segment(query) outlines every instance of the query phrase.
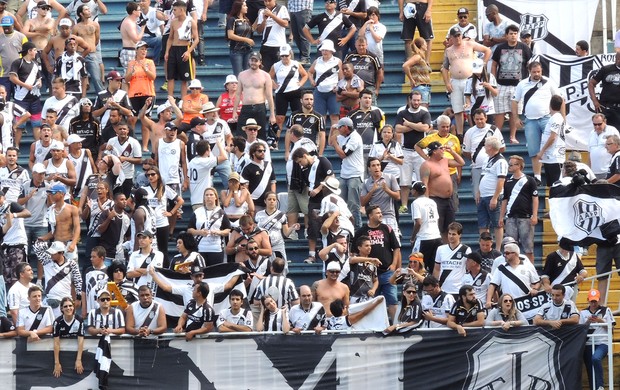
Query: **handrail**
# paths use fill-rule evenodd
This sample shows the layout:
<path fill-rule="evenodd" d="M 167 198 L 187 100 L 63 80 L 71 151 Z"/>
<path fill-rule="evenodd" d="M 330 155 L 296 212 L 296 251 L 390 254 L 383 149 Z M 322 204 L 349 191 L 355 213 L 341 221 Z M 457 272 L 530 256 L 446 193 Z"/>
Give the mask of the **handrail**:
<path fill-rule="evenodd" d="M 591 281 L 591 285 L 590 289 L 594 289 L 594 281 L 606 276 L 620 273 L 620 269 L 616 269 L 608 272 L 587 277 L 581 282 Z M 610 283 L 608 282 L 606 286 L 606 290 L 604 295 L 605 299 L 601 304 L 607 306 L 607 300 L 609 296 Z M 575 285 L 578 283 L 575 281 L 563 284 L 566 286 L 570 286 Z M 620 310 L 620 300 L 618 303 L 618 308 L 616 311 Z"/>

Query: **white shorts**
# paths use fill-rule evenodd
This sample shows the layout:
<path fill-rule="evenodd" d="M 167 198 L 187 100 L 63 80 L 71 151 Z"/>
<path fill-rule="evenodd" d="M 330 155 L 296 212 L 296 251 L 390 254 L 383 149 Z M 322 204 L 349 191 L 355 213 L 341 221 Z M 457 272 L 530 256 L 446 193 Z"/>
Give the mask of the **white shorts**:
<path fill-rule="evenodd" d="M 460 113 L 464 111 L 464 107 L 465 99 L 464 95 L 465 87 L 467 79 L 452 79 L 450 80 L 452 87 L 452 91 L 450 95 L 450 100 L 452 109 L 456 113 Z"/>

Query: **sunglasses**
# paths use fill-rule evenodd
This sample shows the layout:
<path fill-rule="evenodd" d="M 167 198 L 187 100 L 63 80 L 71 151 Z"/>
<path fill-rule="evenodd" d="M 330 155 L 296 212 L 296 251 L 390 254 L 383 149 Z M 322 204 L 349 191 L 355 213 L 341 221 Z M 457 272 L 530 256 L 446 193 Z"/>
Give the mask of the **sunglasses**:
<path fill-rule="evenodd" d="M 261 150 L 256 150 L 257 153 L 263 153 L 267 150 L 263 149 L 259 149 Z"/>
<path fill-rule="evenodd" d="M 61 307 L 64 309 L 69 308 L 71 308 L 73 307 L 73 305 L 65 305 Z"/>
<path fill-rule="evenodd" d="M 258 247 L 248 247 L 247 250 L 250 251 L 258 251 Z"/>
<path fill-rule="evenodd" d="M 100 298 L 99 300 L 103 302 L 109 301 L 112 299 L 110 298 Z"/>
<path fill-rule="evenodd" d="M 504 255 L 508 255 L 513 254 L 516 252 L 504 252 Z"/>
<path fill-rule="evenodd" d="M 466 15 L 459 15 L 458 18 L 461 19 L 466 19 L 469 17 Z"/>
<path fill-rule="evenodd" d="M 603 122 L 598 123 L 594 123 L 593 121 L 593 125 L 596 126 L 602 126 L 603 124 Z"/>
<path fill-rule="evenodd" d="M 504 298 L 503 303 L 510 303 L 514 301 L 510 299 L 509 299 L 505 299 Z"/>
<path fill-rule="evenodd" d="M 247 131 L 258 131 L 258 128 L 247 128 Z"/>
<path fill-rule="evenodd" d="M 334 270 L 330 270 L 332 271 L 327 271 L 327 273 L 334 274 L 338 273 L 339 275 L 340 271 Z"/>
<path fill-rule="evenodd" d="M 408 290 L 404 292 L 407 294 L 414 294 L 417 292 L 414 290 Z"/>
<path fill-rule="evenodd" d="M 156 176 L 158 174 L 156 173 L 149 173 L 145 175 L 148 177 Z"/>

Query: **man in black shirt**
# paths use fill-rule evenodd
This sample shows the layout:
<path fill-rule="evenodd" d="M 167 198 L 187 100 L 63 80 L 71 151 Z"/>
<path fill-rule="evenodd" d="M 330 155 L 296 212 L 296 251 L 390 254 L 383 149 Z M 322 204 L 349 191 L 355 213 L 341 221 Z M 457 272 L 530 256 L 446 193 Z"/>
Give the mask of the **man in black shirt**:
<path fill-rule="evenodd" d="M 532 56 L 530 48 L 525 44 L 519 41 L 519 27 L 515 25 L 510 25 L 505 29 L 507 41 L 499 44 L 494 51 L 492 57 L 493 62 L 492 67 L 492 73 L 496 78 L 499 89 L 498 96 L 494 97 L 495 114 L 494 121 L 496 126 L 501 129 L 504 123 L 504 116 L 507 112 L 511 115 L 509 120 L 510 132 L 510 143 L 518 143 L 516 136 L 517 125 L 516 118 L 513 118 L 511 112 L 511 101 L 516 86 L 521 79 L 528 77 L 527 64 Z"/>
<path fill-rule="evenodd" d="M 192 299 L 187 305 L 183 313 L 179 319 L 177 327 L 173 329 L 175 333 L 179 333 L 185 330 L 185 337 L 187 341 L 192 340 L 195 335 L 202 334 L 212 331 L 214 327 L 215 314 L 213 309 L 206 300 L 209 293 L 209 288 L 208 283 L 195 283 L 192 294 Z"/>
<path fill-rule="evenodd" d="M 460 299 L 455 302 L 448 316 L 447 326 L 452 329 L 457 330 L 458 333 L 464 337 L 466 336 L 465 327 L 480 327 L 484 325 L 485 317 L 485 310 L 481 303 L 476 297 L 474 289 L 471 285 L 463 285 L 459 291 L 459 295 Z"/>
<path fill-rule="evenodd" d="M 255 212 L 265 209 L 265 193 L 269 191 L 275 192 L 276 179 L 272 164 L 264 159 L 266 148 L 261 142 L 256 142 L 251 145 L 249 153 L 251 160 L 243 169 L 241 176 L 248 181 L 248 189 L 251 194 L 255 207 Z"/>
<path fill-rule="evenodd" d="M 368 257 L 377 258 L 382 261 L 377 270 L 379 281 L 379 286 L 375 295 L 381 294 L 385 297 L 388 308 L 388 315 L 390 319 L 394 318 L 398 303 L 395 286 L 389 283 L 390 278 L 396 269 L 401 267 L 402 260 L 401 249 L 401 245 L 393 229 L 386 224 L 382 223 L 383 217 L 381 209 L 377 206 L 366 207 L 366 213 L 369 221 L 356 231 L 353 242 L 358 242 L 359 237 L 364 236 L 370 237 L 372 249 Z"/>
<path fill-rule="evenodd" d="M 588 90 L 596 111 L 604 114 L 607 119 L 607 123 L 615 127 L 620 126 L 620 86 L 618 82 L 620 75 L 620 53 L 616 53 L 614 64 L 606 65 L 598 69 L 588 83 Z M 602 89 L 600 95 L 600 100 L 596 97 L 595 86 L 602 81 Z"/>
<path fill-rule="evenodd" d="M 319 156 L 322 156 L 325 148 L 325 125 L 323 116 L 315 111 L 314 110 L 314 96 L 312 90 L 305 90 L 301 97 L 302 109 L 292 113 L 287 124 L 289 131 L 286 132 L 285 137 L 285 160 L 288 160 L 288 156 L 291 148 L 290 129 L 295 124 L 302 126 L 304 133 L 304 137 L 313 141 L 317 146 Z"/>
<path fill-rule="evenodd" d="M 356 50 L 349 53 L 343 62 L 348 62 L 353 64 L 355 74 L 363 80 L 366 88 L 375 94 L 372 102 L 376 104 L 376 99 L 379 95 L 381 85 L 384 80 L 384 71 L 378 57 L 374 54 L 368 51 L 366 38 L 362 35 L 357 37 L 355 44 Z"/>
<path fill-rule="evenodd" d="M 337 51 L 334 55 L 342 59 L 342 52 L 341 48 L 353 37 L 357 29 L 346 15 L 336 11 L 336 0 L 325 0 L 325 12 L 314 16 L 303 28 L 303 33 L 310 43 L 317 46 L 327 39 L 332 41 Z M 310 31 L 314 26 L 318 26 L 319 37 L 314 39 Z M 346 37 L 341 37 L 341 32 L 343 28 L 348 30 Z"/>
<path fill-rule="evenodd" d="M 82 147 L 90 150 L 92 156 L 95 160 L 98 155 L 100 144 L 100 126 L 98 121 L 93 117 L 92 110 L 92 103 L 88 98 L 80 100 L 80 107 L 78 116 L 71 119 L 68 130 L 69 134 L 78 134 L 82 139 Z"/>
<path fill-rule="evenodd" d="M 408 213 L 408 199 L 414 175 L 416 181 L 421 180 L 420 171 L 420 167 L 424 161 L 420 155 L 415 150 L 415 145 L 424 138 L 426 132 L 432 129 L 431 120 L 431 116 L 427 109 L 421 106 L 422 97 L 420 91 L 412 91 L 407 98 L 407 105 L 398 109 L 395 129 L 397 133 L 403 134 L 402 143 L 404 160 L 402 166 L 400 182 L 401 190 L 401 202 L 403 206 L 399 210 L 400 213 Z"/>

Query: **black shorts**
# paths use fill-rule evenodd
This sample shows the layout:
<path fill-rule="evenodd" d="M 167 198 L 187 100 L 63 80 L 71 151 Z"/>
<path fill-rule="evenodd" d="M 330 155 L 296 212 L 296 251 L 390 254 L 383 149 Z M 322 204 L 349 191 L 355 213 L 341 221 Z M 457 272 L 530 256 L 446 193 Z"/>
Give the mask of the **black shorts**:
<path fill-rule="evenodd" d="M 155 104 L 155 97 L 153 96 L 136 96 L 129 98 L 132 107 L 132 111 L 133 111 L 136 117 L 145 105 L 148 98 L 152 98 L 152 101 L 149 107 L 147 108 L 146 112 L 147 116 L 152 110 Z"/>
<path fill-rule="evenodd" d="M 189 46 L 171 46 L 168 58 L 166 80 L 172 80 L 189 81 L 195 78 L 192 69 L 193 58 L 190 54 L 188 61 L 183 61 L 182 56 L 187 50 Z"/>
<path fill-rule="evenodd" d="M 401 33 L 401 39 L 409 41 L 414 39 L 415 32 L 417 28 L 421 37 L 426 40 L 430 40 L 434 39 L 434 37 L 432 25 L 432 21 L 426 22 L 424 19 L 424 15 L 426 12 L 429 4 L 423 3 L 418 3 L 416 6 L 416 16 L 410 19 L 405 18 L 403 22 L 403 27 Z"/>
<path fill-rule="evenodd" d="M 447 233 L 449 224 L 455 221 L 455 211 L 453 203 L 451 198 L 430 197 L 430 199 L 434 200 L 437 206 L 439 217 L 438 226 L 441 233 Z"/>
<path fill-rule="evenodd" d="M 276 115 L 281 116 L 285 116 L 288 108 L 290 104 L 291 112 L 293 112 L 301 110 L 301 89 L 295 90 L 283 93 L 275 93 L 275 111 Z"/>

